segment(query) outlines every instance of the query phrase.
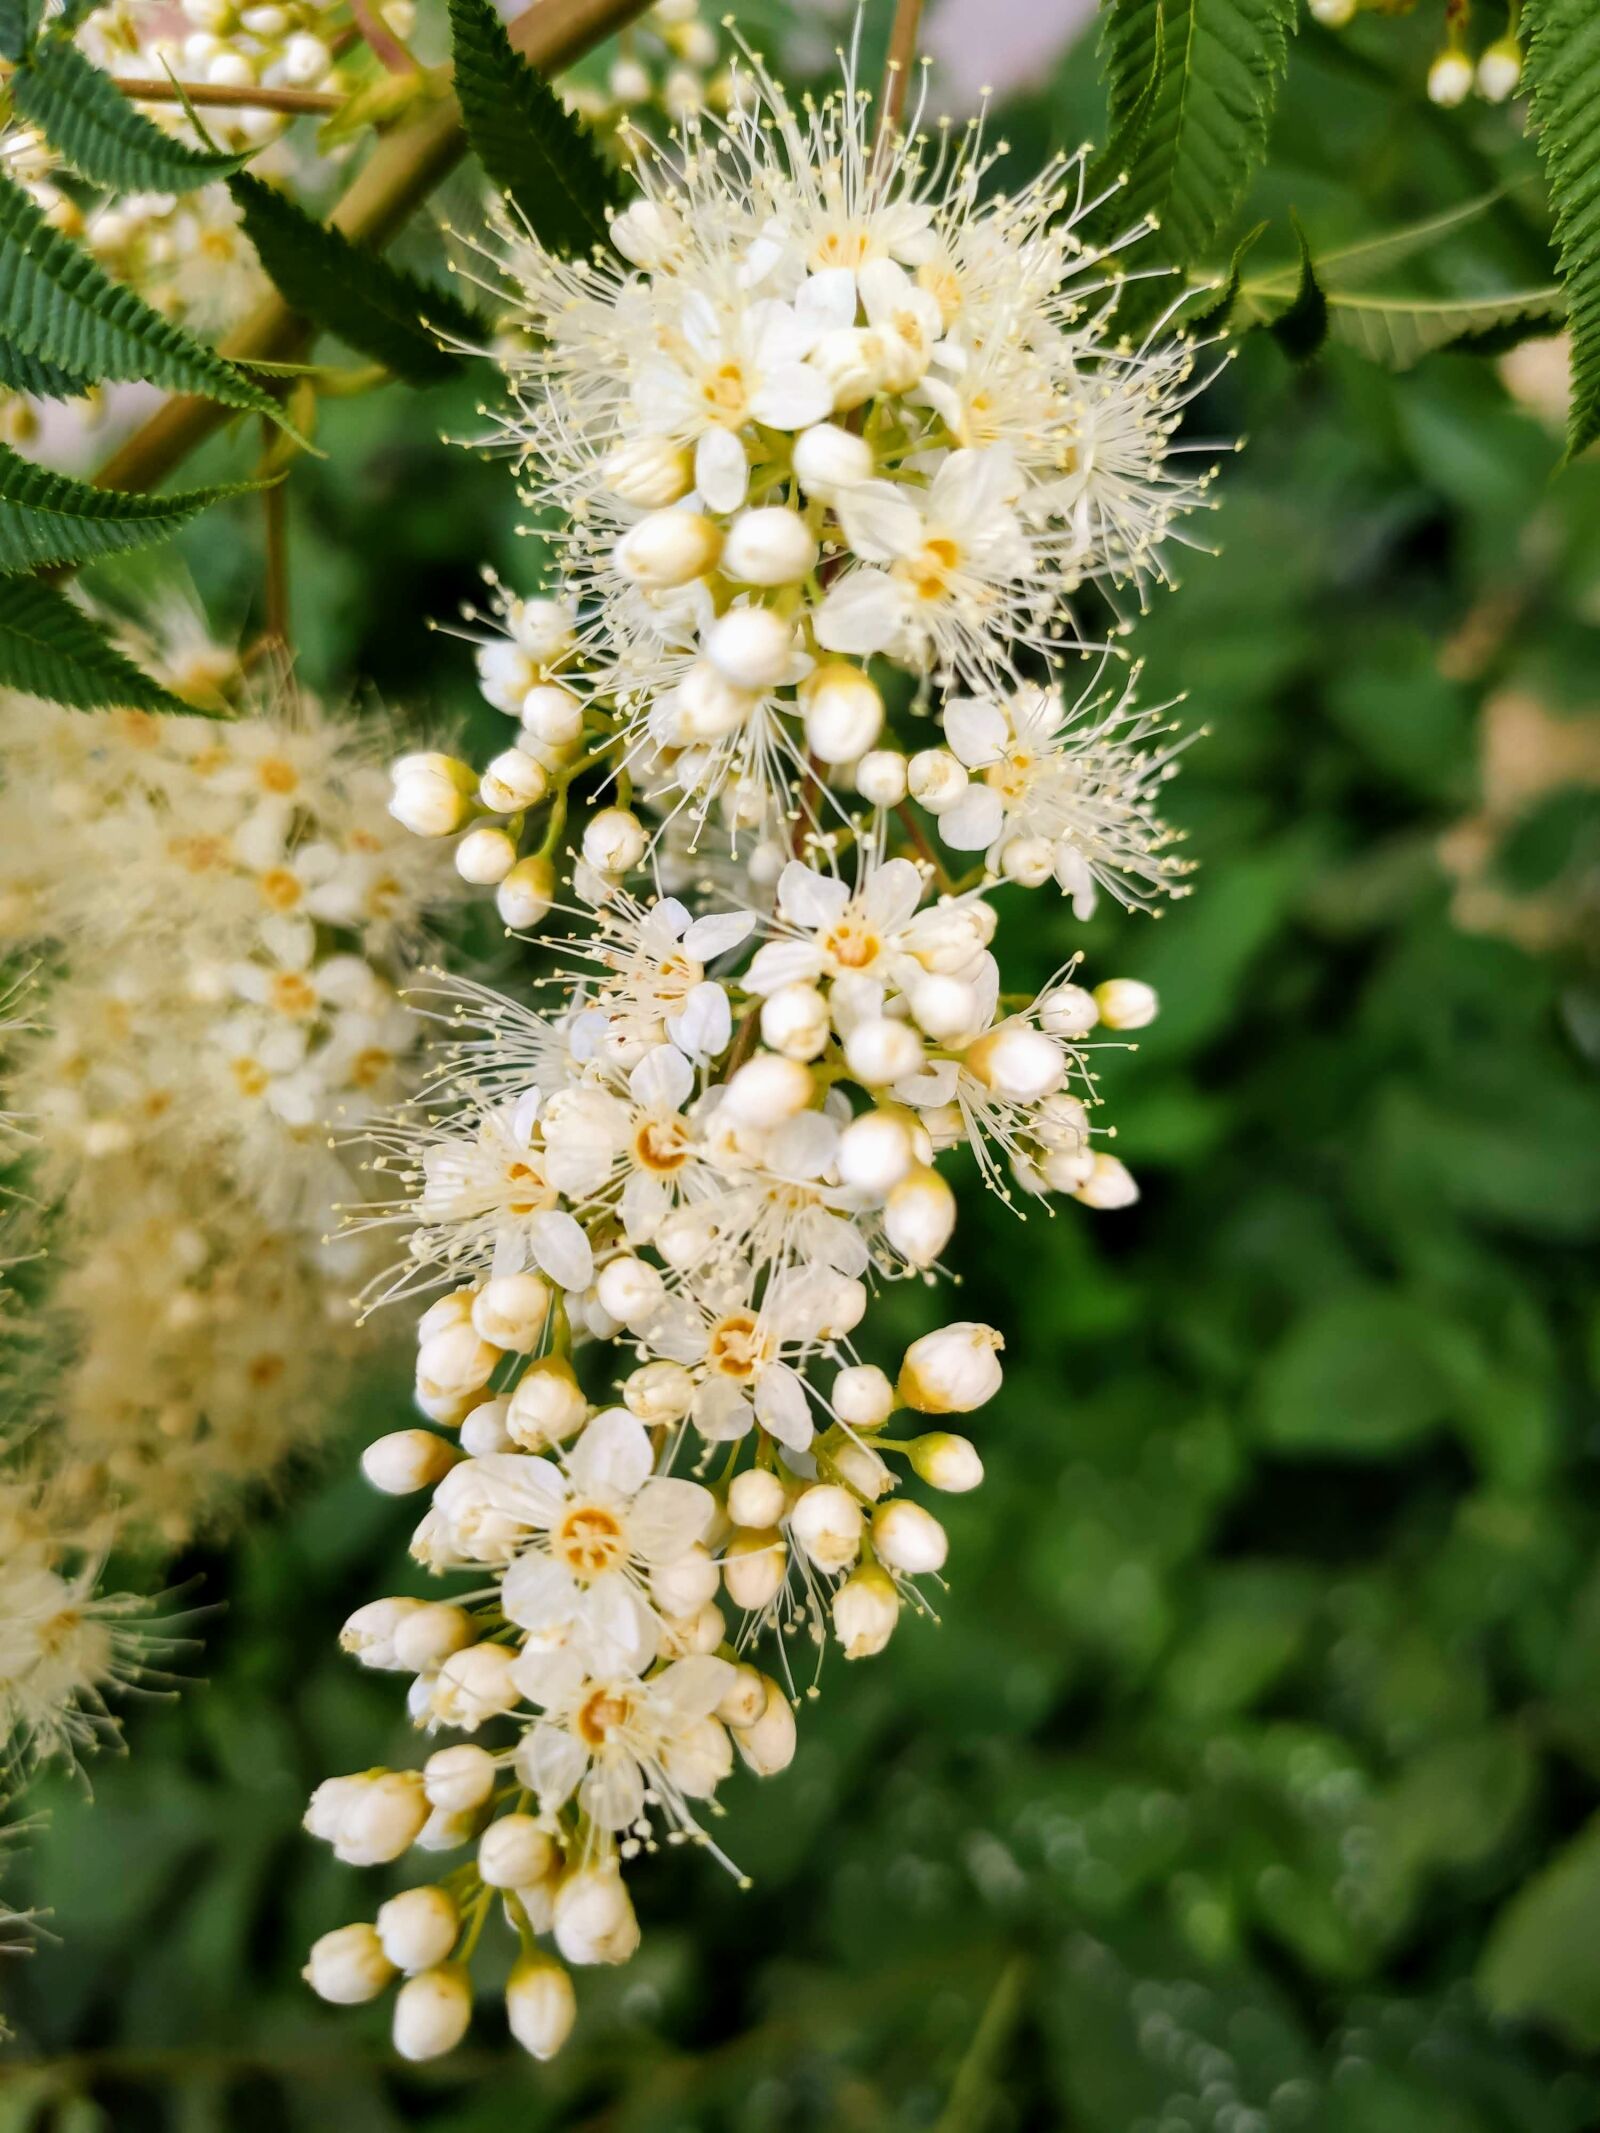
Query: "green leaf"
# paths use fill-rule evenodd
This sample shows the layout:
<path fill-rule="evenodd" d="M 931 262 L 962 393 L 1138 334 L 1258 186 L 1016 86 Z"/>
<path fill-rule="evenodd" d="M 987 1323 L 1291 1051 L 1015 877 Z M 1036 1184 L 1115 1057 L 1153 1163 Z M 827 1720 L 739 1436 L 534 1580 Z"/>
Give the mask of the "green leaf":
<path fill-rule="evenodd" d="M 156 127 L 74 44 L 54 35 L 37 44 L 11 80 L 15 109 L 41 131 L 60 154 L 87 179 L 116 192 L 153 191 L 182 193 L 226 176 L 239 168 L 249 157 L 196 148 Z"/>
<path fill-rule="evenodd" d="M 51 226 L 30 196 L 10 179 L 0 177 L 0 312 L 6 319 L 8 335 L 21 350 L 86 380 L 135 379 L 212 398 L 226 405 L 259 413 L 282 426 L 284 418 L 276 401 L 236 366 L 158 314 L 130 289 L 113 282 L 87 254 Z"/>
<path fill-rule="evenodd" d="M 1561 279 L 1566 292 L 1572 332 L 1572 396 L 1568 432 L 1568 456 L 1579 453 L 1600 434 L 1600 14 L 1589 0 L 1529 0 L 1526 16 L 1530 31 L 1525 67 L 1539 149 L 1556 212 L 1555 233 Z"/>
<path fill-rule="evenodd" d="M 1357 1457 L 1383 1456 L 1419 1440 L 1447 1418 L 1454 1404 L 1456 1381 L 1447 1359 L 1438 1352 L 1438 1321 L 1433 1313 L 1405 1299 L 1368 1288 L 1337 1296 L 1303 1314 L 1269 1360 L 1261 1376 L 1259 1410 L 1264 1437 L 1285 1450 Z"/>
<path fill-rule="evenodd" d="M 58 591 L 34 578 L 0 579 L 0 684 L 49 701 L 83 709 L 125 707 L 161 713 L 190 714 L 196 707 L 181 702 L 137 667 L 114 645 L 99 624 Z"/>
<path fill-rule="evenodd" d="M 1300 268 L 1298 282 L 1292 301 L 1274 321 L 1269 330 L 1293 361 L 1303 362 L 1315 355 L 1327 337 L 1329 329 L 1328 302 L 1315 270 L 1307 241 L 1298 221 L 1294 219 L 1293 226 L 1300 253 Z"/>
<path fill-rule="evenodd" d="M 1262 221 L 1242 238 L 1233 253 L 1228 274 L 1220 285 L 1216 285 L 1209 301 L 1183 316 L 1183 327 L 1190 333 L 1224 332 L 1240 293 L 1243 260 L 1269 225 Z"/>
<path fill-rule="evenodd" d="M 47 398 L 78 398 L 90 389 L 91 380 L 23 351 L 8 339 L 0 338 L 0 389 Z"/>
<path fill-rule="evenodd" d="M 291 307 L 411 383 L 424 385 L 456 373 L 462 358 L 440 345 L 429 328 L 437 325 L 465 339 L 480 338 L 484 329 L 454 294 L 419 279 L 304 213 L 278 190 L 243 172 L 228 182 L 242 213 L 245 229 L 272 280 Z"/>
<path fill-rule="evenodd" d="M 1160 54 L 1159 84 L 1141 131 L 1122 204 L 1127 221 L 1155 218 L 1160 247 L 1175 264 L 1195 263 L 1222 236 L 1265 156 L 1273 106 L 1286 67 L 1288 36 L 1297 19 L 1296 0 L 1111 0 L 1102 44 L 1114 128 L 1133 118 Z"/>
<path fill-rule="evenodd" d="M 0 0 L 0 57 L 14 61 L 21 60 L 32 42 L 42 11 L 42 0 Z"/>
<path fill-rule="evenodd" d="M 1150 45 L 1149 70 L 1142 88 L 1128 101 L 1125 84 L 1112 84 L 1112 129 L 1105 148 L 1091 162 L 1085 175 L 1085 191 L 1091 198 L 1103 193 L 1109 194 L 1093 216 L 1097 225 L 1119 226 L 1124 212 L 1120 195 L 1122 183 L 1128 174 L 1147 131 L 1165 75 L 1165 33 L 1163 19 L 1157 13 Z"/>
<path fill-rule="evenodd" d="M 1563 318 L 1563 293 L 1555 285 L 1491 296 L 1450 297 L 1381 293 L 1341 288 L 1324 279 L 1321 262 L 1310 262 L 1326 310 L 1326 337 L 1391 370 L 1406 371 L 1427 355 L 1454 348 L 1488 354 L 1540 334 L 1558 332 Z M 1276 331 L 1294 306 L 1285 304 L 1282 279 L 1277 273 L 1243 281 L 1236 302 L 1241 315 Z"/>
<path fill-rule="evenodd" d="M 1540 2020 L 1582 2051 L 1600 2049 L 1600 1966 L 1594 1961 L 1594 1921 L 1600 1913 L 1600 1818 L 1594 1819 L 1511 1899 L 1493 1926 L 1476 1974 L 1477 1989 L 1492 2011 L 1504 2016 Z"/>
<path fill-rule="evenodd" d="M 506 194 L 546 249 L 563 256 L 574 256 L 609 238 L 604 208 L 621 202 L 621 183 L 580 121 L 568 114 L 552 89 L 514 50 L 491 0 L 449 0 L 456 90 L 470 143 L 491 180 Z"/>
<path fill-rule="evenodd" d="M 95 557 L 160 542 L 214 502 L 261 487 L 253 483 L 203 488 L 156 497 L 106 490 L 35 465 L 0 442 L 0 573 L 28 572 L 43 567 L 84 562 Z"/>

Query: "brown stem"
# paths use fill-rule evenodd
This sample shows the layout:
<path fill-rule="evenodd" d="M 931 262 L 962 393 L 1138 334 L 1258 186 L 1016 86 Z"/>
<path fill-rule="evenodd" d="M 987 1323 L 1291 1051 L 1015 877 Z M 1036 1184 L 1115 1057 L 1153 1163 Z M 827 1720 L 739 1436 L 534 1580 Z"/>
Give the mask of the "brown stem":
<path fill-rule="evenodd" d="M 895 811 L 917 854 L 933 871 L 942 889 L 948 892 L 951 887 L 951 879 L 947 869 L 932 846 L 918 821 L 909 801 L 900 801 Z"/>
<path fill-rule="evenodd" d="M 908 94 L 911 72 L 916 62 L 924 0 L 896 0 L 880 103 L 878 125 L 873 148 L 873 171 L 882 174 L 898 134 Z"/>
<path fill-rule="evenodd" d="M 348 99 L 335 93 L 288 88 L 252 87 L 175 82 L 170 79 L 112 76 L 113 84 L 131 101 L 166 103 L 188 102 L 196 107 L 264 109 L 291 114 L 327 114 L 341 109 Z"/>
<path fill-rule="evenodd" d="M 349 0 L 352 18 L 361 35 L 382 65 L 392 74 L 403 75 L 417 71 L 417 63 L 404 44 L 389 31 L 366 4 L 366 0 Z"/>
<path fill-rule="evenodd" d="M 382 249 L 460 160 L 467 146 L 455 97 L 447 95 L 381 140 L 337 205 L 329 220 L 346 238 Z M 136 490 L 154 488 L 232 416 L 229 409 L 205 399 L 173 395 L 112 456 L 95 478 L 102 487 Z M 560 71 L 641 12 L 648 0 L 540 0 L 511 25 L 508 34 L 528 62 L 548 74 Z M 220 353 L 234 361 L 284 360 L 300 345 L 304 326 L 282 299 L 273 294 L 221 346 Z"/>

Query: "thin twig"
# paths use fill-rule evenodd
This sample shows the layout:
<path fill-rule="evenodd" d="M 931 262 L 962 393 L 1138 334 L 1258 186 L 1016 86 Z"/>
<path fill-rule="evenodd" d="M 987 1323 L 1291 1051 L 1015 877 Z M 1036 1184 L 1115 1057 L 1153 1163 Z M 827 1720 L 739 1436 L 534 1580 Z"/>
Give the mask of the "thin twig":
<path fill-rule="evenodd" d="M 276 481 L 262 491 L 264 522 L 264 635 L 287 651 L 290 645 L 288 516 L 286 482 Z"/>
<path fill-rule="evenodd" d="M 175 82 L 170 79 L 112 76 L 113 83 L 130 101 L 166 103 L 187 102 L 197 107 L 264 109 L 290 114 L 327 114 L 340 110 L 348 99 L 336 93 L 281 87 L 255 87 Z"/>
<path fill-rule="evenodd" d="M 873 151 L 873 172 L 882 173 L 898 136 L 907 98 L 911 72 L 916 62 L 924 0 L 896 0 Z"/>
<path fill-rule="evenodd" d="M 369 47 L 388 72 L 397 76 L 418 72 L 417 62 L 403 43 L 388 30 L 372 11 L 365 0 L 349 0 L 352 19 Z"/>
<path fill-rule="evenodd" d="M 945 2109 L 938 2120 L 933 2133 L 981 2133 L 995 2085 L 995 2068 L 1022 2012 L 1023 1990 L 1028 1964 L 1025 1956 L 1015 1955 L 1000 1972 L 952 2084 Z"/>

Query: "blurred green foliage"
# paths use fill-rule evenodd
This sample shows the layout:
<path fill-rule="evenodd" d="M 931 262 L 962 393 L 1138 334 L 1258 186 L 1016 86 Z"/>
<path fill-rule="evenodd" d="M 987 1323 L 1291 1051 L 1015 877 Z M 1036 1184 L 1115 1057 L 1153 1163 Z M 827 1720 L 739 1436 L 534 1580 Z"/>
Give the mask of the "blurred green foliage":
<path fill-rule="evenodd" d="M 1341 355 L 1304 371 L 1256 341 L 1199 410 L 1206 435 L 1249 434 L 1182 585 L 1138 629 L 1150 686 L 1208 725 L 1174 793 L 1200 867 L 1195 894 L 1157 924 L 1104 914 L 1084 933 L 1036 898 L 1011 920 L 1041 977 L 1073 947 L 1160 987 L 1163 1016 L 1102 1078 L 1145 1199 L 1128 1215 L 1013 1218 L 970 1188 L 959 1244 L 966 1310 L 1007 1330 L 1007 1388 L 976 1421 L 989 1483 L 951 1506 L 952 1573 L 943 1626 L 908 1624 L 874 1667 L 830 1663 L 786 1778 L 734 1781 L 724 1839 L 756 1885 L 743 1894 L 698 1857 L 667 1857 L 638 1880 L 646 1944 L 625 1973 L 585 1975 L 578 2037 L 556 2065 L 538 2070 L 494 2037 L 424 2073 L 389 2058 L 379 2012 L 321 2009 L 296 1979 L 307 1940 L 378 1901 L 380 1878 L 339 1869 L 296 1825 L 317 1778 L 409 1751 L 391 1688 L 336 1656 L 332 1633 L 350 1606 L 396 1584 L 409 1519 L 340 1470 L 262 1509 L 237 1549 L 178 1567 L 203 1579 L 204 1682 L 131 1720 L 132 1758 L 95 1771 L 93 1807 L 63 1791 L 13 1888 L 53 1907 L 59 1935 L 6 1979 L 18 2043 L 0 2087 L 0 2133 L 393 2133 L 546 2133 L 1008 2133 L 1579 2133 L 1600 2123 L 1600 1550 L 1600 1323 L 1592 1275 L 1600 1218 L 1600 1010 L 1593 968 L 1459 930 L 1437 843 L 1478 805 L 1480 706 L 1515 685 L 1561 720 L 1594 709 L 1600 590 L 1600 465 L 1553 475 L 1560 447 L 1480 363 L 1449 356 L 1392 379 Z M 468 713 L 469 662 L 418 618 L 449 615 L 485 556 L 524 578 L 508 478 L 432 441 L 472 418 L 450 394 L 351 403 L 297 493 L 295 608 L 315 675 L 365 674 L 435 731 Z M 1516 180 L 1527 154 L 1503 113 L 1432 114 L 1405 31 L 1379 23 L 1353 45 L 1302 36 L 1260 205 L 1287 241 L 1286 206 L 1337 239 Z M 1593 793 L 1553 799 L 1493 861 L 1514 894 L 1597 849 Z M 1540 268 L 1544 235 L 1514 186 L 1431 273 L 1457 281 Z M 1082 53 L 1008 118 L 1020 155 L 1086 131 L 1097 93 Z M 193 560 L 223 606 L 252 563 L 245 542 Z M 374 1381 L 348 1425 L 351 1443 L 404 1404 L 403 1385 Z M 884 1340 L 925 1323 L 933 1302 L 896 1292 Z"/>

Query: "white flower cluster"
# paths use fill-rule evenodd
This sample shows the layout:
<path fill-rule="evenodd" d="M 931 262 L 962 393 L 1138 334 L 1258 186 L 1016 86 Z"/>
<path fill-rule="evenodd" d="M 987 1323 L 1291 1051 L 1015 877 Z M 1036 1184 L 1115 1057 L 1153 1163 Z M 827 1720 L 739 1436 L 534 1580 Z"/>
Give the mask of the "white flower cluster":
<path fill-rule="evenodd" d="M 1174 753 L 1128 692 L 1065 691 L 1047 658 L 1074 640 L 1063 591 L 1160 575 L 1157 542 L 1196 487 L 1168 470 L 1192 352 L 1116 342 L 1060 169 L 1014 196 L 981 197 L 978 152 L 872 156 L 854 90 L 802 121 L 762 76 L 754 100 L 641 171 L 641 197 L 612 224 L 617 259 L 562 263 L 507 235 L 534 352 L 517 368 L 517 438 L 538 495 L 570 519 L 565 582 L 538 600 L 496 596 L 500 629 L 478 648 L 483 692 L 520 730 L 484 772 L 432 753 L 396 762 L 392 811 L 425 838 L 457 837 L 456 863 L 522 932 L 565 910 L 537 1009 L 468 979 L 438 979 L 444 1059 L 416 1105 L 379 1129 L 373 1168 L 396 1192 L 371 1218 L 404 1241 L 373 1297 L 443 1291 L 418 1324 L 415 1425 L 378 1439 L 363 1464 L 378 1489 L 428 1494 L 412 1557 L 457 1584 L 449 1598 L 386 1597 L 356 1610 L 343 1641 L 361 1664 L 408 1675 L 411 1718 L 436 1744 L 418 1770 L 368 1770 L 320 1786 L 306 1824 L 351 1864 L 462 1850 L 450 1871 L 317 1942 L 306 1976 L 326 1999 L 368 2001 L 395 1981 L 394 2041 L 416 2059 L 453 2047 L 471 2017 L 467 1961 L 498 1906 L 520 1948 L 505 1994 L 512 2033 L 537 2057 L 557 2050 L 575 2018 L 567 1966 L 624 1961 L 639 1942 L 624 1869 L 661 1841 L 702 1843 L 737 1764 L 771 1775 L 796 1752 L 795 1643 L 865 1659 L 886 1649 L 906 1611 L 930 1613 L 948 1536 L 923 1494 L 977 1488 L 981 1453 L 945 1422 L 984 1407 L 1001 1387 L 1001 1332 L 971 1320 L 942 1323 L 896 1356 L 871 1312 L 884 1282 L 936 1279 L 958 1212 L 940 1157 L 963 1147 L 1011 1204 L 1124 1208 L 1138 1192 L 1098 1126 L 1094 1051 L 1153 1020 L 1155 993 L 1133 978 L 1083 985 L 1075 958 L 1036 994 L 1005 992 L 993 943 L 1013 887 L 1053 884 L 1085 915 L 1101 887 L 1136 905 L 1180 885 L 1154 800 Z M 612 785 L 560 882 L 570 788 Z M 938 745 L 904 750 L 891 732 L 933 714 Z M 973 863 L 953 881 L 934 840 Z"/>
<path fill-rule="evenodd" d="M 0 947 L 45 969 L 31 1028 L 14 1034 L 7 1062 L 8 1101 L 29 1125 L 32 1190 L 53 1208 L 51 1301 L 71 1321 L 71 1358 L 50 1393 L 55 1438 L 76 1492 L 171 1542 L 242 1482 L 265 1477 L 325 1416 L 349 1331 L 350 1250 L 321 1243 L 351 1173 L 330 1142 L 400 1094 L 414 1029 L 397 996 L 426 908 L 453 880 L 446 866 L 392 823 L 372 739 L 295 695 L 247 703 L 246 715 L 219 719 L 66 712 L 14 694 L 0 697 Z M 239 681 L 232 657 L 196 643 L 169 674 L 203 696 Z"/>

